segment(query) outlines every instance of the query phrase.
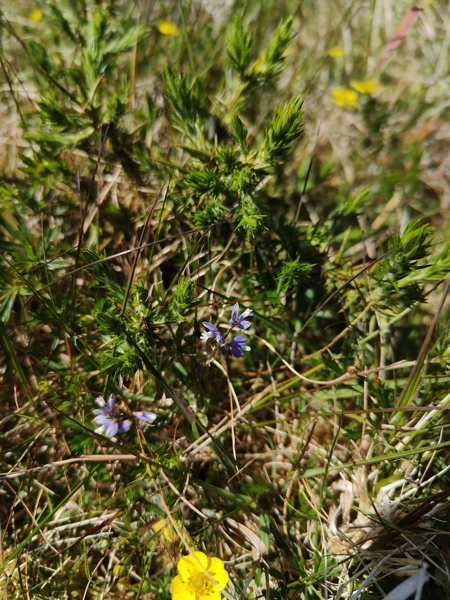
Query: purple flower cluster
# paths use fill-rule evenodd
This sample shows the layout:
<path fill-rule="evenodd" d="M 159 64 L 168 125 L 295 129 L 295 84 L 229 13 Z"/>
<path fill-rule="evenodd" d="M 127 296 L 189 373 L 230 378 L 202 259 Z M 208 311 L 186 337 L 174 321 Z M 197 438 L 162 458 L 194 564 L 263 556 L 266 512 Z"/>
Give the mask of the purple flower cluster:
<path fill-rule="evenodd" d="M 236 358 L 240 358 L 244 356 L 244 351 L 251 349 L 246 344 L 246 338 L 240 335 L 236 336 L 227 344 L 226 338 L 230 332 L 235 327 L 242 330 L 246 330 L 250 327 L 251 323 L 244 319 L 253 315 L 252 309 L 246 309 L 239 317 L 239 305 L 237 302 L 233 307 L 228 331 L 223 335 L 214 324 L 207 322 L 202 323 L 206 330 L 201 334 L 200 338 L 203 342 L 214 341 L 220 353 L 224 356 L 230 354 Z"/>
<path fill-rule="evenodd" d="M 228 323 L 233 327 L 237 327 L 240 329 L 248 329 L 250 326 L 252 324 L 244 319 L 253 315 L 253 311 L 251 309 L 247 309 L 243 312 L 241 316 L 239 316 L 239 304 L 237 303 L 233 306 L 231 318 Z"/>
<path fill-rule="evenodd" d="M 117 434 L 127 432 L 130 428 L 132 424 L 133 418 L 137 420 L 139 428 L 154 422 L 156 418 L 156 414 L 149 411 L 136 411 L 132 413 L 127 413 L 116 408 L 116 397 L 111 394 L 106 402 L 102 396 L 97 397 L 95 401 L 100 408 L 93 411 L 96 416 L 93 421 L 99 426 L 95 431 L 96 433 L 103 434 L 108 437 L 113 437 Z"/>

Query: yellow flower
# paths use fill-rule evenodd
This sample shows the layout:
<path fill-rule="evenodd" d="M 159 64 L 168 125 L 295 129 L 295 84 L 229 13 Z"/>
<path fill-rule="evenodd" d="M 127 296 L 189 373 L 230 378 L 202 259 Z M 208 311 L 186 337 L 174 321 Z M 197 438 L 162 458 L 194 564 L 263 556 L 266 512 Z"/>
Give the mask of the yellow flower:
<path fill-rule="evenodd" d="M 179 28 L 178 28 L 176 24 L 170 21 L 163 21 L 158 24 L 158 29 L 161 34 L 169 36 L 179 36 L 180 34 Z"/>
<path fill-rule="evenodd" d="M 41 10 L 39 9 L 34 9 L 29 16 L 29 19 L 33 22 L 38 22 L 42 20 L 43 14 Z"/>
<path fill-rule="evenodd" d="M 221 600 L 221 591 L 226 587 L 229 576 L 222 561 L 217 558 L 209 558 L 202 552 L 196 551 L 189 555 L 182 557 L 178 563 L 177 568 L 179 574 L 172 580 L 170 590 L 174 600 Z"/>
<path fill-rule="evenodd" d="M 338 46 L 334 46 L 329 49 L 328 54 L 331 58 L 339 58 L 343 56 L 344 55 L 344 51 L 342 47 Z"/>
<path fill-rule="evenodd" d="M 165 519 L 159 519 L 152 523 L 152 528 L 159 537 L 163 537 L 166 542 L 173 543 L 178 540 L 178 536 L 171 526 Z"/>
<path fill-rule="evenodd" d="M 381 90 L 382 86 L 373 81 L 374 80 L 368 80 L 362 81 L 354 80 L 350 81 L 351 87 L 361 94 L 371 94 Z"/>
<path fill-rule="evenodd" d="M 333 88 L 332 93 L 334 103 L 338 106 L 352 109 L 358 107 L 358 95 L 354 90 L 347 88 L 342 87 L 338 87 L 334 89 Z"/>

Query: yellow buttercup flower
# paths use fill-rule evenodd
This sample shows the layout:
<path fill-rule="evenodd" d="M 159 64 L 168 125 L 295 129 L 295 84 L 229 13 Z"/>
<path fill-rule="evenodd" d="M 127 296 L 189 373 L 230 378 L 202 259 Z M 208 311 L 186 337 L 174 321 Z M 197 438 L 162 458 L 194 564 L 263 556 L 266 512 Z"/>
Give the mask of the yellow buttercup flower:
<path fill-rule="evenodd" d="M 371 94 L 381 90 L 382 86 L 373 81 L 374 80 L 368 80 L 362 81 L 358 80 L 354 80 L 350 81 L 351 87 L 361 94 Z"/>
<path fill-rule="evenodd" d="M 173 600 L 221 600 L 221 591 L 226 587 L 229 576 L 222 561 L 217 558 L 209 558 L 202 552 L 196 551 L 189 555 L 182 557 L 177 565 L 178 575 L 172 580 L 170 589 Z"/>
<path fill-rule="evenodd" d="M 348 88 L 341 87 L 337 87 L 332 90 L 332 94 L 334 102 L 337 106 L 352 109 L 358 107 L 358 97 L 357 93 L 353 90 Z"/>
<path fill-rule="evenodd" d="M 343 56 L 344 56 L 344 51 L 342 47 L 338 46 L 333 46 L 333 47 L 329 49 L 328 54 L 331 58 L 339 58 Z"/>
<path fill-rule="evenodd" d="M 176 24 L 170 21 L 163 21 L 158 24 L 158 29 L 161 34 L 169 36 L 175 36 L 175 37 L 180 35 L 180 31 Z"/>
<path fill-rule="evenodd" d="M 41 10 L 39 9 L 34 9 L 29 16 L 29 19 L 33 22 L 38 22 L 42 20 L 43 16 L 43 14 Z"/>
<path fill-rule="evenodd" d="M 178 540 L 178 536 L 172 527 L 166 520 L 162 519 L 157 519 L 151 526 L 152 528 L 159 537 L 164 538 L 164 540 L 170 543 L 174 543 Z"/>

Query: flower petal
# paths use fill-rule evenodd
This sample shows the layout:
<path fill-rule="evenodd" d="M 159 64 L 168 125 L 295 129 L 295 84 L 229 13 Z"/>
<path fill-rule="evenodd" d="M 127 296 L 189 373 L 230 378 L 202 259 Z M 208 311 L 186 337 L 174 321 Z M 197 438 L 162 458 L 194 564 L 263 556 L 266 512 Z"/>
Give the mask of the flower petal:
<path fill-rule="evenodd" d="M 228 323 L 233 327 L 237 327 L 241 329 L 246 329 L 251 326 L 250 322 L 244 320 L 245 318 L 253 315 L 253 311 L 250 309 L 245 309 L 241 316 L 239 316 L 239 305 L 240 304 L 236 303 L 233 308 L 231 318 Z"/>
<path fill-rule="evenodd" d="M 340 107 L 348 108 L 352 109 L 358 107 L 358 95 L 356 91 L 348 88 L 341 87 L 337 87 L 332 90 L 332 96 L 335 104 Z"/>
<path fill-rule="evenodd" d="M 161 34 L 169 36 L 175 36 L 175 37 L 180 35 L 180 31 L 176 24 L 170 21 L 163 21 L 158 24 L 158 29 Z"/>
<path fill-rule="evenodd" d="M 101 425 L 108 425 L 112 422 L 114 422 L 114 420 L 109 417 L 110 416 L 104 414 L 102 410 L 93 420 L 96 424 Z"/>
<path fill-rule="evenodd" d="M 237 321 L 239 313 L 239 303 L 236 303 L 233 307 L 231 317 L 231 321 L 229 322 L 233 321 L 233 322 Z"/>
<path fill-rule="evenodd" d="M 153 423 L 156 418 L 156 414 L 150 411 L 137 411 L 133 413 L 136 418 L 140 421 L 144 423 L 150 424 Z"/>
<path fill-rule="evenodd" d="M 36 23 L 42 20 L 43 14 L 41 10 L 39 9 L 34 9 L 29 16 L 29 18 L 31 21 Z"/>
<path fill-rule="evenodd" d="M 200 337 L 200 338 L 202 342 L 206 342 L 210 339 L 214 339 L 215 337 L 213 333 L 209 332 L 203 332 Z"/>
<path fill-rule="evenodd" d="M 351 80 L 350 83 L 351 87 L 355 89 L 358 92 L 362 94 L 372 94 L 382 89 L 382 86 L 378 84 L 373 80 L 367 80 L 362 81 L 356 80 Z"/>
<path fill-rule="evenodd" d="M 223 336 L 220 332 L 216 326 L 211 323 L 203 322 L 203 326 L 210 331 L 208 331 L 201 334 L 200 338 L 203 342 L 207 342 L 209 338 L 214 338 L 218 344 L 223 345 L 225 341 Z"/>
<path fill-rule="evenodd" d="M 103 397 L 104 396 L 98 396 L 95 400 L 95 402 L 98 406 L 103 407 L 107 404 L 106 403 Z"/>
<path fill-rule="evenodd" d="M 242 313 L 241 318 L 242 319 L 243 319 L 249 316 L 252 316 L 253 314 L 253 310 L 249 308 L 248 308 Z"/>
<path fill-rule="evenodd" d="M 117 433 L 119 428 L 118 424 L 114 421 L 112 420 L 108 420 L 110 421 L 105 422 L 102 426 L 95 431 L 98 433 L 100 433 L 108 437 L 114 437 Z"/>
<path fill-rule="evenodd" d="M 332 46 L 328 52 L 328 55 L 332 58 L 339 58 L 343 56 L 344 56 L 344 51 L 342 47 L 338 46 Z"/>
<path fill-rule="evenodd" d="M 229 349 L 233 357 L 240 358 L 244 356 L 244 350 L 250 350 L 250 347 L 245 345 L 246 339 L 242 336 L 235 336 L 229 345 Z"/>
<path fill-rule="evenodd" d="M 218 558 L 214 557 L 210 559 L 208 566 L 208 571 L 211 576 L 217 583 L 221 589 L 225 588 L 228 582 L 229 576 L 228 572 L 225 570 L 223 561 Z"/>
<path fill-rule="evenodd" d="M 240 318 L 238 325 L 239 328 L 242 329 L 246 329 L 250 327 L 251 323 L 249 321 L 241 320 Z"/>
<path fill-rule="evenodd" d="M 131 420 L 126 420 L 122 421 L 119 421 L 117 425 L 118 427 L 118 431 L 121 433 L 127 432 L 130 429 L 132 422 Z"/>
<path fill-rule="evenodd" d="M 115 396 L 111 394 L 108 399 L 107 403 L 108 410 L 112 412 L 114 410 L 116 402 L 116 400 Z"/>
<path fill-rule="evenodd" d="M 171 581 L 170 591 L 172 595 L 172 600 L 196 600 L 195 589 L 185 583 L 180 575 L 178 575 Z"/>
<path fill-rule="evenodd" d="M 208 563 L 208 559 L 204 552 L 196 551 L 191 554 L 183 557 L 178 561 L 177 569 L 182 579 L 186 581 L 192 577 L 192 576 L 202 572 L 207 568 Z"/>

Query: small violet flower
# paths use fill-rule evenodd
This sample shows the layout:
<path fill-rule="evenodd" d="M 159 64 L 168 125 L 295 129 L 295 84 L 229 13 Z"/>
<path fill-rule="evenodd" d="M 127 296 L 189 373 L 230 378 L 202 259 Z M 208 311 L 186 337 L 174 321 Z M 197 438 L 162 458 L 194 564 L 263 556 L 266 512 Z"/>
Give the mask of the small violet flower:
<path fill-rule="evenodd" d="M 210 331 L 203 332 L 200 338 L 203 342 L 207 341 L 211 338 L 215 340 L 219 345 L 223 345 L 225 342 L 224 336 L 220 332 L 216 326 L 212 324 L 207 322 L 202 322 L 203 326 Z"/>
<path fill-rule="evenodd" d="M 240 329 L 245 329 L 249 328 L 251 324 L 249 321 L 245 321 L 244 319 L 253 315 L 253 311 L 251 309 L 247 309 L 243 312 L 241 316 L 239 316 L 239 304 L 237 303 L 233 306 L 231 318 L 229 321 L 231 327 L 237 327 Z"/>
<path fill-rule="evenodd" d="M 229 349 L 232 356 L 236 358 L 240 358 L 244 356 L 244 350 L 250 350 L 250 347 L 246 345 L 246 339 L 242 336 L 235 336 L 229 345 Z"/>
<path fill-rule="evenodd" d="M 97 433 L 106 435 L 108 437 L 114 437 L 118 432 L 122 433 L 128 431 L 130 428 L 132 423 L 130 419 L 120 420 L 118 419 L 118 415 L 115 415 L 116 398 L 111 394 L 109 398 L 106 402 L 102 396 L 97 397 L 95 401 L 100 408 L 93 411 L 97 415 L 94 419 L 94 422 L 100 426 L 94 431 Z"/>
<path fill-rule="evenodd" d="M 236 303 L 233 307 L 228 330 L 225 334 L 222 334 L 214 324 L 207 322 L 202 323 L 206 330 L 201 334 L 200 338 L 204 343 L 213 341 L 217 344 L 213 353 L 218 350 L 221 355 L 225 356 L 229 354 L 236 358 L 243 358 L 244 352 L 250 350 L 250 347 L 246 345 L 246 338 L 242 336 L 235 336 L 231 342 L 226 343 L 226 338 L 233 328 L 237 328 L 243 330 L 250 328 L 251 323 L 244 319 L 253 315 L 252 309 L 245 309 L 243 313 L 239 316 L 239 303 Z"/>
<path fill-rule="evenodd" d="M 94 410 L 95 417 L 94 422 L 99 426 L 94 432 L 102 434 L 108 437 L 113 437 L 118 433 L 124 433 L 128 431 L 132 424 L 132 419 L 126 417 L 133 416 L 139 423 L 139 427 L 152 423 L 156 418 L 156 414 L 149 411 L 138 411 L 128 415 L 116 409 L 116 399 L 114 395 L 110 395 L 106 402 L 102 396 L 97 397 L 95 402 L 101 408 Z"/>
<path fill-rule="evenodd" d="M 153 423 L 156 418 L 156 414 L 150 411 L 136 411 L 132 413 L 135 418 L 139 421 L 139 428 L 143 428 L 145 425 Z"/>

